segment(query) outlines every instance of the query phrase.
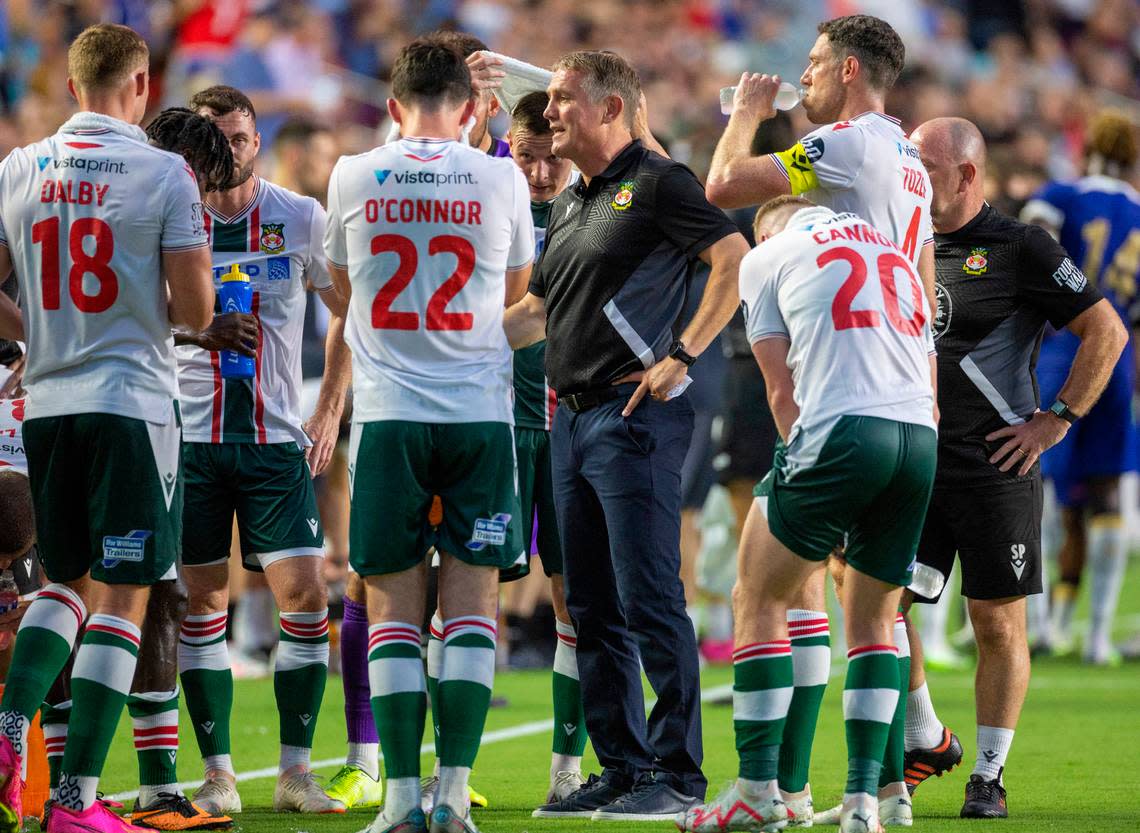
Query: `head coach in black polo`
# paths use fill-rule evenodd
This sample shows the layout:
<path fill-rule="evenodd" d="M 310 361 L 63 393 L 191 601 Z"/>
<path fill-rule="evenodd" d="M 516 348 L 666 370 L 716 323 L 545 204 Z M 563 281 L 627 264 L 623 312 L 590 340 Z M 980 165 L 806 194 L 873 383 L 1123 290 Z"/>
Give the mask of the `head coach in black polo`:
<path fill-rule="evenodd" d="M 738 267 L 748 245 L 725 215 L 706 201 L 701 184 L 687 168 L 649 150 L 633 137 L 640 85 L 635 69 L 611 52 L 576 52 L 558 61 L 549 89 L 554 154 L 575 162 L 583 178 L 557 198 L 550 215 L 545 248 L 525 298 L 508 311 L 503 323 L 513 348 L 547 338 L 546 371 L 559 400 L 551 437 L 554 491 L 565 562 L 567 605 L 577 629 L 577 659 L 589 737 L 605 771 L 568 798 L 535 810 L 538 817 L 573 815 L 612 820 L 666 820 L 704 796 L 697 647 L 679 579 L 680 477 L 693 426 L 693 411 L 684 393 L 676 394 L 695 358 L 710 344 L 738 307 Z M 681 334 L 674 331 L 697 258 L 711 265 L 711 275 L 697 313 Z M 638 656 L 659 699 L 646 722 Z"/>

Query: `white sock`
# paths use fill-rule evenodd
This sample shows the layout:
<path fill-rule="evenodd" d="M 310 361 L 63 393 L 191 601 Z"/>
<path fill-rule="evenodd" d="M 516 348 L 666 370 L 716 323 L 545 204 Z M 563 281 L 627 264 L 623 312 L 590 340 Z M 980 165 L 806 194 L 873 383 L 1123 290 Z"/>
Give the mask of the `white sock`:
<path fill-rule="evenodd" d="M 934 748 L 942 742 L 944 727 L 933 706 L 926 682 L 908 694 L 904 746 L 905 750 Z"/>
<path fill-rule="evenodd" d="M 159 799 L 159 793 L 168 793 L 176 795 L 182 795 L 181 791 L 176 784 L 166 784 L 164 785 L 140 785 L 139 790 L 138 802 L 140 807 L 147 807 Z"/>
<path fill-rule="evenodd" d="M 299 766 L 303 766 L 306 771 L 309 767 L 311 757 L 311 748 L 292 746 L 282 744 L 280 748 L 279 774 Z"/>
<path fill-rule="evenodd" d="M 1126 564 L 1127 548 L 1121 516 L 1116 514 L 1108 515 L 1093 516 L 1088 523 L 1088 560 L 1091 574 L 1090 589 L 1090 627 L 1085 654 L 1086 658 L 1101 659 L 1106 658 L 1112 648 L 1111 637 L 1112 625 L 1122 584 Z"/>
<path fill-rule="evenodd" d="M 776 780 L 760 781 L 738 778 L 737 783 L 738 791 L 747 799 L 754 802 L 770 796 L 774 793 L 779 795 L 778 785 Z"/>
<path fill-rule="evenodd" d="M 214 770 L 225 772 L 235 776 L 235 772 L 230 754 L 220 754 L 218 755 L 207 756 L 203 758 L 204 768 L 206 772 Z"/>
<path fill-rule="evenodd" d="M 96 803 L 97 796 L 99 776 L 82 776 L 63 773 L 60 777 L 58 789 L 58 799 L 61 805 L 69 809 L 82 813 Z"/>
<path fill-rule="evenodd" d="M 374 780 L 379 780 L 379 743 L 357 743 L 349 742 L 346 760 L 346 765 L 357 767 L 366 773 Z"/>
<path fill-rule="evenodd" d="M 468 795 L 468 780 L 472 770 L 466 767 L 440 766 L 440 781 L 435 806 L 446 805 L 458 813 L 462 813 L 466 810 Z"/>
<path fill-rule="evenodd" d="M 982 776 L 987 782 L 998 778 L 1001 771 L 1005 764 L 1014 734 L 1014 730 L 1004 728 L 979 725 L 977 729 L 977 756 L 973 773 Z"/>
<path fill-rule="evenodd" d="M 553 753 L 550 770 L 551 780 L 560 772 L 580 772 L 582 757 Z"/>
<path fill-rule="evenodd" d="M 409 812 L 420 807 L 421 792 L 419 779 L 414 777 L 390 778 L 385 785 L 383 816 L 388 822 L 394 822 L 405 817 Z"/>

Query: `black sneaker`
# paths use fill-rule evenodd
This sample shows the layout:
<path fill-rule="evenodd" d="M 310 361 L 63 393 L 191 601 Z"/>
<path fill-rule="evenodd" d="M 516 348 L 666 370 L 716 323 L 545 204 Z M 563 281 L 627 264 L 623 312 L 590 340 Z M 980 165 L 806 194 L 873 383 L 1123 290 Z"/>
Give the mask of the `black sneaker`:
<path fill-rule="evenodd" d="M 960 764 L 963 758 L 963 747 L 957 736 L 944 726 L 942 742 L 932 748 L 907 750 L 904 755 L 904 775 L 908 791 L 912 795 L 921 783 L 932 776 L 940 777 L 944 774 L 951 771 Z"/>
<path fill-rule="evenodd" d="M 965 801 L 960 813 L 960 817 L 977 819 L 990 818 L 1007 818 L 1006 791 L 1001 782 L 1002 768 L 995 779 L 986 782 L 981 775 L 971 774 L 965 789 Z"/>
<path fill-rule="evenodd" d="M 532 817 L 543 818 L 591 817 L 598 808 L 605 806 L 616 799 L 627 794 L 627 789 L 622 785 L 615 784 L 616 779 L 591 774 L 583 785 L 564 799 L 539 806 L 532 813 Z"/>
<path fill-rule="evenodd" d="M 598 809 L 590 817 L 595 821 L 621 821 L 625 822 L 644 821 L 648 822 L 661 821 L 673 821 L 677 816 L 700 803 L 696 797 L 685 795 L 674 789 L 664 782 L 655 779 L 653 773 L 647 773 L 639 777 L 632 790 Z"/>

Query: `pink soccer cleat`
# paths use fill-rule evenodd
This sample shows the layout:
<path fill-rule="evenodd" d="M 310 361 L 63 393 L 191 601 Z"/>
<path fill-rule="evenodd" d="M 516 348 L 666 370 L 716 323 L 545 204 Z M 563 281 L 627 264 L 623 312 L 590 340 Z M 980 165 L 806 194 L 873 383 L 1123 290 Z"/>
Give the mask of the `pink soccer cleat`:
<path fill-rule="evenodd" d="M 85 811 L 77 811 L 57 804 L 52 806 L 45 833 L 151 833 L 145 829 L 131 824 L 113 812 L 106 802 L 97 801 Z"/>
<path fill-rule="evenodd" d="M 22 797 L 23 781 L 21 776 L 22 770 L 22 761 L 8 737 L 0 735 L 0 833 L 18 833 L 22 824 Z"/>

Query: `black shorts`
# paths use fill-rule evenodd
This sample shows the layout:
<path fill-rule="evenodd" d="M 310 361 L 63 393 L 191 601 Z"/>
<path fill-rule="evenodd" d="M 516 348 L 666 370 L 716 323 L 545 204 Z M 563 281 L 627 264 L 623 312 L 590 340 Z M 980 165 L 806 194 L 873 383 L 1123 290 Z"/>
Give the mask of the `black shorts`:
<path fill-rule="evenodd" d="M 935 484 L 917 554 L 918 561 L 949 576 L 957 552 L 962 568 L 962 596 L 982 600 L 1034 595 L 1042 592 L 1041 536 L 1043 493 L 1040 475 L 1029 478 L 984 486 L 969 485 L 950 487 Z M 916 596 L 917 602 L 931 602 L 936 600 Z"/>
<path fill-rule="evenodd" d="M 722 485 L 740 479 L 755 481 L 762 479 L 772 467 L 777 430 L 767 402 L 763 377 L 755 359 L 742 357 L 729 360 L 725 381 L 723 415 L 713 464 Z"/>

